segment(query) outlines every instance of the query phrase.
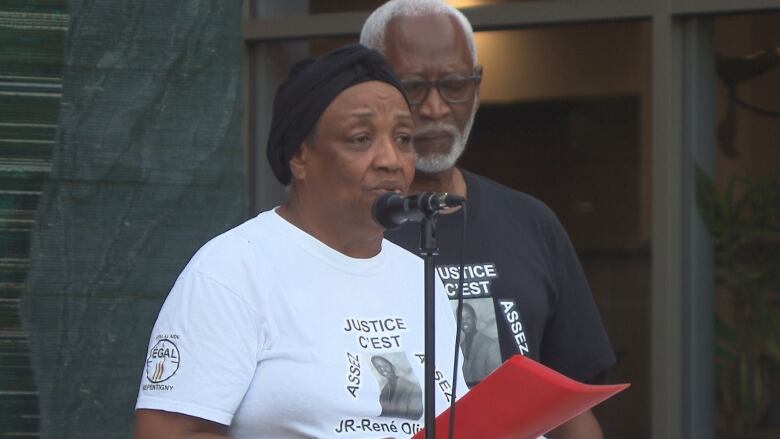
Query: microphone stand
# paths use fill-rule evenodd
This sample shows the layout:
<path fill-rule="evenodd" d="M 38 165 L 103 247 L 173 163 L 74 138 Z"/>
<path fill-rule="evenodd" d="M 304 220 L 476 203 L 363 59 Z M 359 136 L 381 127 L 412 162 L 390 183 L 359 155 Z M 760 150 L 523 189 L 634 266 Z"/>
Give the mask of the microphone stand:
<path fill-rule="evenodd" d="M 435 325 L 435 257 L 439 252 L 436 234 L 436 222 L 437 212 L 425 215 L 421 223 L 420 252 L 424 262 L 424 404 L 425 439 L 435 439 Z"/>

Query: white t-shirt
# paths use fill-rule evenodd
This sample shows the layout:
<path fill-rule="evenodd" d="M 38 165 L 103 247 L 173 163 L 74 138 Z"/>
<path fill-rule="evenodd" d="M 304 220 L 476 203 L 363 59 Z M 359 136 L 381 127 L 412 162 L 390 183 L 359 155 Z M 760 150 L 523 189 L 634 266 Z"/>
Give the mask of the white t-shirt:
<path fill-rule="evenodd" d="M 136 407 L 184 413 L 230 426 L 231 438 L 409 437 L 423 427 L 422 400 L 424 338 L 423 317 L 423 260 L 385 240 L 378 256 L 358 260 L 337 252 L 283 219 L 271 210 L 217 237 L 201 248 L 182 272 L 164 304 L 153 329 Z M 437 278 L 436 319 L 437 413 L 443 411 L 451 394 L 455 325 L 444 289 Z M 468 391 L 460 374 L 458 384 L 458 396 Z"/>

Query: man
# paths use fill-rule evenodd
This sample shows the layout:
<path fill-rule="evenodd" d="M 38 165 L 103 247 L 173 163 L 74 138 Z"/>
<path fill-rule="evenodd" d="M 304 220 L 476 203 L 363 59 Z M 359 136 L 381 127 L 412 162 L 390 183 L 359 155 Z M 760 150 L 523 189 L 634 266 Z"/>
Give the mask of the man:
<path fill-rule="evenodd" d="M 491 298 L 494 304 L 503 360 L 515 354 L 527 355 L 575 379 L 592 383 L 602 377 L 615 360 L 581 267 L 567 235 L 553 213 L 536 199 L 454 166 L 465 146 L 478 104 L 478 95 L 483 69 L 478 63 L 471 25 L 460 12 L 438 0 L 392 0 L 375 11 L 367 20 L 361 33 L 361 42 L 382 52 L 404 84 L 415 121 L 414 145 L 417 156 L 417 172 L 411 187 L 411 192 L 447 192 L 467 197 L 467 236 L 465 244 L 466 271 L 464 278 L 466 299 Z M 461 211 L 439 217 L 440 273 L 450 273 L 457 266 L 463 216 Z M 587 412 L 549 433 L 552 438 L 594 439 L 604 436 L 592 412 Z M 412 251 L 418 247 L 418 231 L 412 226 L 387 235 L 389 239 Z M 455 298 L 456 277 L 448 287 L 450 298 Z"/>
<path fill-rule="evenodd" d="M 416 376 L 423 377 L 423 366 L 418 359 L 423 352 L 422 261 L 383 238 L 383 229 L 371 218 L 371 207 L 377 196 L 388 191 L 406 192 L 414 174 L 414 157 L 411 147 L 413 121 L 400 84 L 378 52 L 356 45 L 341 48 L 323 57 L 297 64 L 276 94 L 268 151 L 269 163 L 280 183 L 289 185 L 288 198 L 282 206 L 263 213 L 211 240 L 198 251 L 178 278 L 160 312 L 151 337 L 137 403 L 136 439 L 174 439 L 188 437 L 219 439 L 339 437 L 356 431 L 356 419 L 368 421 L 379 430 L 358 430 L 360 437 L 383 438 L 392 426 L 406 422 L 410 430 L 422 428 L 419 411 L 399 419 L 381 418 L 380 388 L 366 385 L 370 357 L 379 353 L 405 359 Z M 438 289 L 442 304 L 437 307 L 438 367 L 453 382 L 446 366 L 454 354 L 455 325 L 442 288 Z M 436 409 L 444 410 L 448 395 L 436 394 Z"/>
<path fill-rule="evenodd" d="M 415 420 L 420 418 L 423 412 L 423 397 L 421 387 L 416 383 L 397 375 L 394 365 L 384 357 L 380 355 L 374 355 L 371 359 L 372 364 L 379 374 L 385 378 L 386 382 L 381 391 L 379 400 L 382 410 L 380 416 L 387 417 L 397 417 Z"/>
<path fill-rule="evenodd" d="M 476 312 L 472 306 L 464 302 L 462 321 L 461 325 L 462 333 L 461 347 L 463 354 L 463 372 L 465 381 L 469 384 L 476 383 L 480 381 L 498 367 L 501 363 L 501 357 L 498 344 L 495 340 L 482 333 L 477 327 L 477 317 Z"/>

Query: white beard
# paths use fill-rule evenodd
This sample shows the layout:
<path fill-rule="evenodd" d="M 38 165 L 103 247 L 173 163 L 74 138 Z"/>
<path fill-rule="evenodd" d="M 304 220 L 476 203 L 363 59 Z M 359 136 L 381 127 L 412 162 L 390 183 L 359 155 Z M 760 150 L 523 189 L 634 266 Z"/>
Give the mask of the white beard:
<path fill-rule="evenodd" d="M 474 120 L 478 104 L 477 99 L 475 99 L 470 116 L 462 134 L 458 130 L 455 126 L 447 124 L 435 123 L 415 131 L 415 135 L 420 135 L 426 131 L 434 129 L 447 131 L 453 136 L 452 144 L 448 152 L 444 153 L 432 153 L 425 156 L 421 156 L 415 152 L 416 160 L 416 169 L 421 172 L 431 174 L 439 173 L 453 167 L 464 151 Z"/>

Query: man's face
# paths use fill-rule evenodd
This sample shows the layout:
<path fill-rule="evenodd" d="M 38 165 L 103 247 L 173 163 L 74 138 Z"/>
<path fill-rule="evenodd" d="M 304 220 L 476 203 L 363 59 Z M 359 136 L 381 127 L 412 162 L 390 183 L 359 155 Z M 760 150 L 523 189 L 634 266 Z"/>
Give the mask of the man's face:
<path fill-rule="evenodd" d="M 475 313 L 473 309 L 469 307 L 464 307 L 463 312 L 461 324 L 462 331 L 466 334 L 470 334 L 476 332 L 476 318 Z"/>
<path fill-rule="evenodd" d="M 311 139 L 304 143 L 291 162 L 291 169 L 302 190 L 307 191 L 325 221 L 337 221 L 343 225 L 382 229 L 371 219 L 371 205 L 382 192 L 389 191 L 406 192 L 414 176 L 414 154 L 410 144 L 413 127 L 413 121 L 407 105 L 400 91 L 385 82 L 371 81 L 353 86 L 340 93 L 330 104 L 319 119 Z"/>
<path fill-rule="evenodd" d="M 390 378 L 395 377 L 394 367 L 389 361 L 381 357 L 373 357 L 372 362 L 375 368 L 379 374 L 386 378 Z"/>
<path fill-rule="evenodd" d="M 481 74 L 482 66 L 474 66 L 464 32 L 454 17 L 442 14 L 413 17 L 399 17 L 392 19 L 387 28 L 385 38 L 385 56 L 402 81 L 420 80 L 435 81 L 447 78 L 463 78 Z M 451 103 L 444 100 L 435 86 L 431 88 L 424 100 L 412 108 L 416 126 L 414 140 L 414 145 L 417 156 L 417 170 L 428 173 L 436 173 L 449 169 L 463 152 L 478 104 L 477 91 L 465 102 Z"/>

